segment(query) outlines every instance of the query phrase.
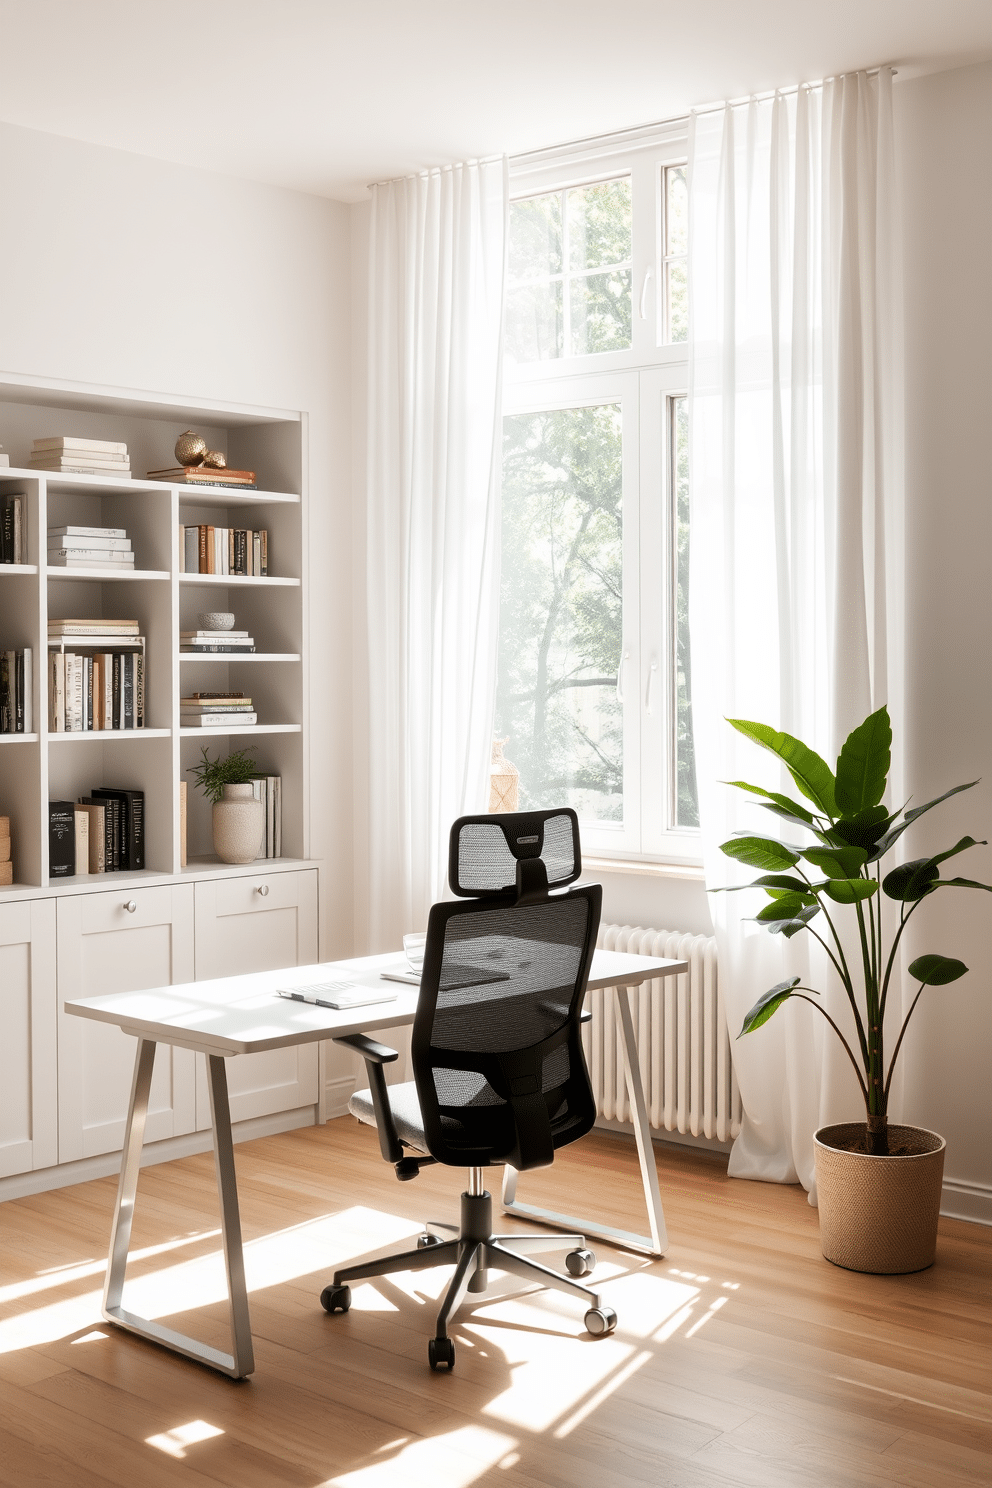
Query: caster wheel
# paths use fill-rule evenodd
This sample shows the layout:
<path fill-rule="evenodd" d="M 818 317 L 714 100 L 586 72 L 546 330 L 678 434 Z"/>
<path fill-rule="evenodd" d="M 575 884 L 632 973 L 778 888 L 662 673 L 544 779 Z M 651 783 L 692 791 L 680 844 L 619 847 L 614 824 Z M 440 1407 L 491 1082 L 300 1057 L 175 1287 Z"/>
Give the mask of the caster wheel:
<path fill-rule="evenodd" d="M 588 1310 L 584 1319 L 588 1332 L 594 1336 L 603 1336 L 613 1331 L 617 1323 L 616 1313 L 610 1308 L 599 1308 L 595 1307 Z"/>
<path fill-rule="evenodd" d="M 455 1353 L 453 1341 L 445 1336 L 428 1340 L 428 1356 L 431 1369 L 436 1371 L 442 1366 L 446 1366 L 449 1372 L 453 1369 L 455 1360 Z"/>
<path fill-rule="evenodd" d="M 417 1237 L 417 1249 L 423 1250 L 437 1246 L 443 1243 L 442 1239 L 434 1234 L 426 1233 Z"/>
<path fill-rule="evenodd" d="M 571 1276 L 578 1278 L 589 1275 L 595 1267 L 596 1261 L 595 1253 L 588 1249 L 578 1249 L 567 1254 L 565 1260 L 567 1270 Z"/>
<path fill-rule="evenodd" d="M 347 1285 L 341 1286 L 330 1285 L 321 1292 L 320 1303 L 327 1313 L 332 1314 L 336 1312 L 347 1312 L 351 1304 L 351 1290 Z"/>

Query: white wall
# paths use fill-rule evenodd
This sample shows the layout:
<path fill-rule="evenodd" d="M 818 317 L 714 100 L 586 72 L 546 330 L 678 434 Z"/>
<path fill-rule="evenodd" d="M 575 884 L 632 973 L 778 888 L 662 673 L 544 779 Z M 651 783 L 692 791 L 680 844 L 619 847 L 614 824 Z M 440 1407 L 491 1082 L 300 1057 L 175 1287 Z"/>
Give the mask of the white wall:
<path fill-rule="evenodd" d="M 984 65 L 908 81 L 894 89 L 904 214 L 906 297 L 908 621 L 908 787 L 920 804 L 956 784 L 983 776 L 981 785 L 935 810 L 908 836 L 911 857 L 952 846 L 961 836 L 992 837 L 992 296 L 989 256 L 992 220 L 992 66 Z M 920 909 L 912 954 L 929 950 L 961 958 L 972 970 L 961 982 L 925 992 L 908 1038 L 905 1117 L 943 1133 L 948 1143 L 945 1172 L 958 1213 L 981 1214 L 992 1223 L 992 1145 L 988 1136 L 992 1081 L 992 896 L 975 891 L 945 890 Z M 992 853 L 986 846 L 963 855 L 952 863 L 960 875 L 992 881 Z"/>
<path fill-rule="evenodd" d="M 340 954 L 351 951 L 351 561 L 348 208 L 324 199 L 180 167 L 51 135 L 0 124 L 0 370 L 308 412 L 311 501 L 312 769 L 312 852 L 330 863 L 322 879 L 322 951 Z"/>

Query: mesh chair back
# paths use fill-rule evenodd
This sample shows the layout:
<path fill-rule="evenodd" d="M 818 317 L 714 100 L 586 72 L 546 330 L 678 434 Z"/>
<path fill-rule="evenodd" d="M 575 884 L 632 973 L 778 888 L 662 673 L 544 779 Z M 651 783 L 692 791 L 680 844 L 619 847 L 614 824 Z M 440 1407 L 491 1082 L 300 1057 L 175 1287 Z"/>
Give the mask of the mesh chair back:
<path fill-rule="evenodd" d="M 601 886 L 588 885 L 535 902 L 511 903 L 502 898 L 438 904 L 431 909 L 421 987 L 412 1040 L 413 1064 L 429 1153 L 445 1164 L 467 1166 L 507 1162 L 519 1170 L 549 1164 L 556 1148 L 583 1135 L 594 1124 L 595 1106 L 581 1045 L 579 1020 L 600 918 Z"/>
<path fill-rule="evenodd" d="M 549 888 L 560 888 L 572 883 L 581 876 L 581 855 L 577 815 L 570 807 L 550 810 L 465 817 L 456 821 L 451 829 L 449 855 L 449 882 L 452 892 L 463 897 L 516 893 L 518 861 L 540 858 L 544 862 Z"/>

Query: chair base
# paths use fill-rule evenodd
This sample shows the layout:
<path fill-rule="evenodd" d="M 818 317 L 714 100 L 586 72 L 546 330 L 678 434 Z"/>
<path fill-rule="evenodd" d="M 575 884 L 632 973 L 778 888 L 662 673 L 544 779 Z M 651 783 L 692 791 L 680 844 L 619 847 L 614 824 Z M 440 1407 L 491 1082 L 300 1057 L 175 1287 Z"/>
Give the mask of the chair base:
<path fill-rule="evenodd" d="M 614 1330 L 617 1315 L 603 1303 L 599 1294 L 574 1279 L 591 1271 L 596 1262 L 581 1234 L 492 1234 L 492 1201 L 489 1192 L 474 1194 L 466 1192 L 461 1195 L 461 1227 L 431 1223 L 415 1248 L 387 1258 L 336 1270 L 331 1284 L 321 1294 L 321 1305 L 330 1313 L 349 1310 L 350 1283 L 401 1271 L 425 1269 L 449 1263 L 456 1267 L 437 1316 L 435 1338 L 429 1342 L 429 1359 L 432 1369 L 454 1366 L 454 1346 L 448 1335 L 448 1325 L 468 1292 L 478 1293 L 487 1291 L 489 1269 L 497 1269 L 581 1298 L 587 1302 L 585 1321 L 588 1332 L 601 1336 Z M 527 1257 L 531 1254 L 573 1246 L 565 1262 L 572 1274 L 567 1277 Z M 451 1233 L 454 1238 L 442 1239 L 435 1230 Z"/>

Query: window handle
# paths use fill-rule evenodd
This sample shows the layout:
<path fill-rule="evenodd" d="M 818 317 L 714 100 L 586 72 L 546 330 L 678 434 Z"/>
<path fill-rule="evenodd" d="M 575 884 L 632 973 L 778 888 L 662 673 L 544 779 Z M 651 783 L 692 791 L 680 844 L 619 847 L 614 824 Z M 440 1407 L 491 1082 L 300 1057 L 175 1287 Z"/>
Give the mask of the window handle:
<path fill-rule="evenodd" d="M 657 660 L 653 660 L 649 669 L 646 689 L 645 706 L 648 716 L 653 716 L 653 701 L 654 681 L 655 675 L 658 670 L 658 664 Z"/>
<path fill-rule="evenodd" d="M 629 657 L 629 650 L 622 653 L 617 673 L 616 698 L 618 703 L 622 704 L 624 700 L 623 681 L 623 673 L 625 663 Z"/>
<path fill-rule="evenodd" d="M 646 301 L 649 282 L 653 276 L 653 272 L 649 267 L 644 274 L 640 295 L 639 306 L 639 317 L 643 320 L 647 318 L 646 307 Z"/>

